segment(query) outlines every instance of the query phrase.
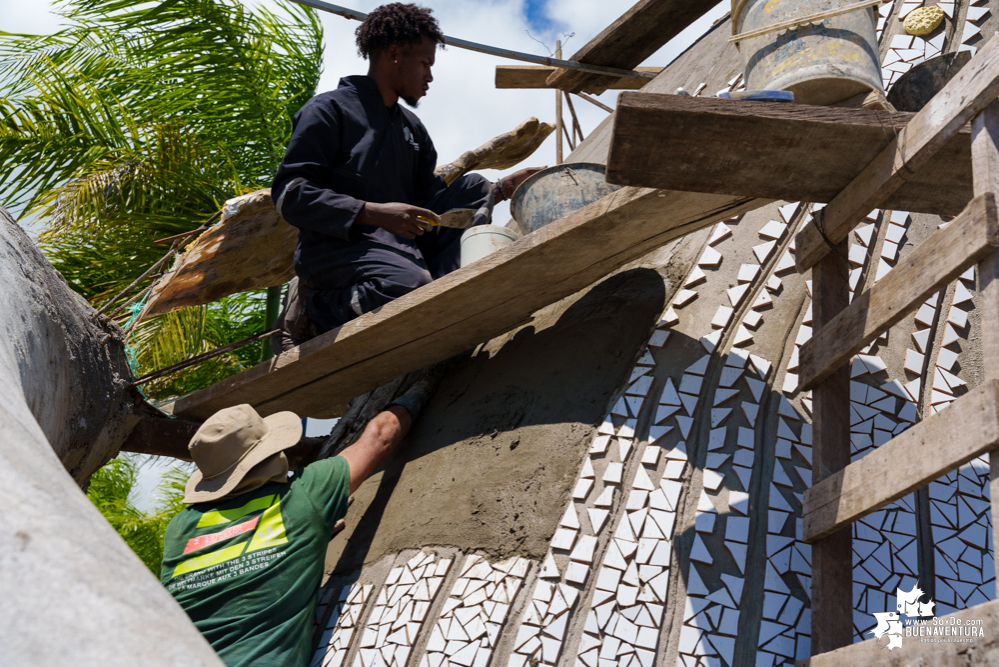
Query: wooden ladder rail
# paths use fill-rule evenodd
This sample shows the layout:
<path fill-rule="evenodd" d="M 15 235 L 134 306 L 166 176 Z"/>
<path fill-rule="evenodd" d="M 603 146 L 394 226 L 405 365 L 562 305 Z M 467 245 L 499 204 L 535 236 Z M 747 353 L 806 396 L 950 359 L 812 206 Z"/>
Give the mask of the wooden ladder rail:
<path fill-rule="evenodd" d="M 812 618 L 821 621 L 812 625 L 811 659 L 798 664 L 814 667 L 852 663 L 862 655 L 869 665 L 890 660 L 872 641 L 852 646 L 852 568 L 851 523 L 987 452 L 990 456 L 993 527 L 999 525 L 999 250 L 999 229 L 994 192 L 999 191 L 999 100 L 982 99 L 978 91 L 993 88 L 993 83 L 967 80 L 962 84 L 977 91 L 951 98 L 954 108 L 946 110 L 952 118 L 960 118 L 971 107 L 977 107 L 973 122 L 972 149 L 975 199 L 949 226 L 936 232 L 877 285 L 847 305 L 848 277 L 844 248 L 846 234 L 860 221 L 842 218 L 839 232 L 831 240 L 840 244 L 833 252 L 819 252 L 813 270 L 815 335 L 802 349 L 801 389 L 814 388 L 814 422 L 813 481 L 803 498 L 803 540 L 812 544 Z M 952 404 L 947 410 L 926 419 L 858 461 L 850 464 L 848 360 L 923 300 L 978 262 L 984 383 Z M 861 175 L 881 182 L 864 185 L 867 192 L 891 189 L 883 186 L 907 166 L 903 163 L 874 175 L 866 171 Z M 918 651 L 949 660 L 962 648 L 962 644 L 933 644 Z M 999 605 L 993 601 L 961 613 L 996 618 Z M 999 542 L 994 533 L 993 553 L 999 553 Z M 923 139 L 926 144 L 940 143 L 933 137 Z M 988 57 L 995 59 L 994 39 Z M 942 134 L 947 131 L 939 124 L 935 132 Z"/>

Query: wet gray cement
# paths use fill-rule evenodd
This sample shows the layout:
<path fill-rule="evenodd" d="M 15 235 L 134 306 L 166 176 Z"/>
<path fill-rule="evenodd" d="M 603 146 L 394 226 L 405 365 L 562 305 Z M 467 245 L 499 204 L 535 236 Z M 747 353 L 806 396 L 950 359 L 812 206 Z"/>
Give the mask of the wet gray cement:
<path fill-rule="evenodd" d="M 610 398 L 624 382 L 665 306 L 666 288 L 660 272 L 647 268 L 633 268 L 601 281 L 581 297 L 542 311 L 529 325 L 483 347 L 450 371 L 397 453 L 359 489 L 347 518 L 348 529 L 331 542 L 326 561 L 327 573 L 346 571 L 408 548 L 447 547 L 484 554 L 494 561 L 517 555 L 537 560 L 544 558 L 594 431 L 605 415 Z"/>

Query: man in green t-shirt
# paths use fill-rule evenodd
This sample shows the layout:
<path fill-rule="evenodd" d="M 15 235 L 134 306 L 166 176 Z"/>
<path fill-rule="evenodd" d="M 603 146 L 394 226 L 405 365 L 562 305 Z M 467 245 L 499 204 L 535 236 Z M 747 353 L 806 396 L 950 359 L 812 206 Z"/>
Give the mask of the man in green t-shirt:
<path fill-rule="evenodd" d="M 406 435 L 427 392 L 424 380 L 370 421 L 359 440 L 338 455 L 290 472 L 286 452 L 302 439 L 302 421 L 292 412 L 281 412 L 262 419 L 249 404 L 221 410 L 202 425 L 188 446 L 198 469 L 187 483 L 185 501 L 192 504 L 173 519 L 166 530 L 161 580 L 228 667 L 308 667 L 312 626 L 327 545 L 347 510 L 349 497 Z"/>

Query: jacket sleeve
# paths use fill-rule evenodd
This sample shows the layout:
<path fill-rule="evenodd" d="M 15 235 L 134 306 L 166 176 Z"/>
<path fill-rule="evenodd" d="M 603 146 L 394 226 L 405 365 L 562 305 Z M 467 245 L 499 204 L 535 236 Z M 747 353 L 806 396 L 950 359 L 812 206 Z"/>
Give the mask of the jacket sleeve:
<path fill-rule="evenodd" d="M 421 123 L 418 129 L 420 140 L 420 154 L 415 189 L 416 206 L 426 207 L 435 196 L 448 186 L 443 178 L 434 174 L 437 163 L 437 153 L 428 133 Z"/>
<path fill-rule="evenodd" d="M 301 229 L 307 229 L 345 240 L 351 239 L 351 226 L 365 202 L 350 196 L 338 193 L 324 186 L 334 182 L 334 170 L 338 156 L 340 130 L 335 111 L 315 102 L 305 105 L 295 119 L 292 135 L 284 158 L 273 181 L 272 193 L 278 213 L 289 223 Z"/>

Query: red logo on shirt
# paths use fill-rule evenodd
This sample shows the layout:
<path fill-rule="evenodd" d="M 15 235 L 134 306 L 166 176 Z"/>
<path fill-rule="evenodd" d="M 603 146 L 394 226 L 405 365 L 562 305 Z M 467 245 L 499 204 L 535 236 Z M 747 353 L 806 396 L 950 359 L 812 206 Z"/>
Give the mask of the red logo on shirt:
<path fill-rule="evenodd" d="M 246 532 L 254 530 L 260 519 L 260 515 L 250 520 L 245 522 L 228 528 L 219 532 L 189 539 L 183 553 L 186 554 Z"/>

